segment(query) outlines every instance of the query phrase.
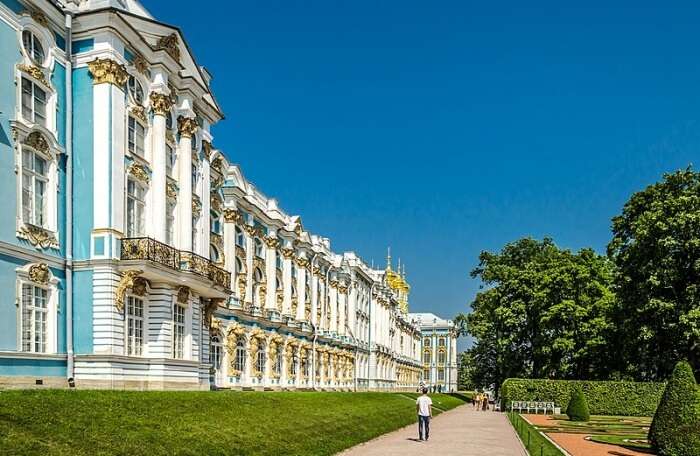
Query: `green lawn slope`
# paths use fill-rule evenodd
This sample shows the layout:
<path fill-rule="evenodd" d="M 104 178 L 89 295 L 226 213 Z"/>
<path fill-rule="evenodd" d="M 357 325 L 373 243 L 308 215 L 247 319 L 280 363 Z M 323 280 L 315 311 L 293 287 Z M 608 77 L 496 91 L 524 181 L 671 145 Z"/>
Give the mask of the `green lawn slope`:
<path fill-rule="evenodd" d="M 105 455 L 109 454 L 150 455 L 328 455 L 414 422 L 416 413 L 413 396 L 399 393 L 228 392 L 149 392 L 29 390 L 0 392 L 0 454 L 25 455 Z M 448 410 L 464 403 L 461 398 L 442 394 L 432 394 L 433 402 L 439 409 Z"/>

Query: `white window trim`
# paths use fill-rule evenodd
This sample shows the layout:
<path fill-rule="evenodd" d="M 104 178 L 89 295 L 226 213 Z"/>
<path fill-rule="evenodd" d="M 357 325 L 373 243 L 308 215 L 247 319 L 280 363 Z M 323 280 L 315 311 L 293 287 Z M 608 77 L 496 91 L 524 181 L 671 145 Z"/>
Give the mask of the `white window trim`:
<path fill-rule="evenodd" d="M 58 285 L 59 281 L 53 275 L 49 268 L 49 277 L 48 282 L 44 284 L 35 282 L 30 278 L 29 269 L 38 264 L 34 263 L 16 269 L 16 294 L 17 322 L 16 326 L 17 332 L 16 339 L 18 352 L 23 352 L 22 347 L 22 289 L 25 284 L 45 289 L 48 291 L 48 299 L 47 306 L 48 310 L 47 323 L 47 349 L 45 353 L 29 352 L 24 353 L 49 354 L 57 354 L 57 347 L 58 333 L 57 329 L 58 313 Z"/>
<path fill-rule="evenodd" d="M 193 314 L 193 301 L 191 296 L 185 304 L 178 303 L 177 298 L 177 292 L 171 296 L 170 317 L 170 351 L 168 356 L 173 359 L 189 360 L 193 360 L 193 333 L 192 328 Z M 183 348 L 183 358 L 174 358 L 174 349 L 175 337 L 174 330 L 175 326 L 174 317 L 174 305 L 180 305 L 185 309 Z"/>
<path fill-rule="evenodd" d="M 30 129 L 34 128 L 44 130 L 48 132 L 55 140 L 57 137 L 57 94 L 54 88 L 50 85 L 36 78 L 31 74 L 20 69 L 18 64 L 15 71 L 16 98 L 15 119 L 25 125 Z M 25 118 L 22 111 L 22 80 L 24 77 L 46 92 L 46 125 L 35 124 L 32 119 Z"/>
<path fill-rule="evenodd" d="M 142 237 L 147 236 L 148 230 L 147 224 L 149 219 L 149 206 L 148 201 L 150 193 L 150 189 L 149 185 L 130 175 L 127 175 L 124 182 L 124 232 L 126 237 Z M 143 190 L 143 197 L 142 201 L 143 205 L 142 220 L 142 233 L 128 233 L 129 229 L 128 208 L 129 194 L 128 189 L 129 181 L 131 181 Z"/>
<path fill-rule="evenodd" d="M 124 309 L 122 327 L 122 351 L 123 355 L 135 358 L 145 358 L 149 356 L 149 301 L 147 297 L 149 293 L 148 286 L 147 290 L 143 297 L 132 293 L 126 293 L 124 300 Z M 143 334 L 142 351 L 141 355 L 127 355 L 127 328 L 128 313 L 127 304 L 129 297 L 140 299 L 143 303 Z"/>

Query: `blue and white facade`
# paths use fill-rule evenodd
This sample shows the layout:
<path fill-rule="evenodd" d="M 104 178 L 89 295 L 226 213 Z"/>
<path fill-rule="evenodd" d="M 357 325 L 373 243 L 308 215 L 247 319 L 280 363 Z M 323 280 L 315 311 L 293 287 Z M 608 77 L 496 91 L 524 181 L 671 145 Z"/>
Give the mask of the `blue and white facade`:
<path fill-rule="evenodd" d="M 409 318 L 418 324 L 421 332 L 421 346 L 422 368 L 421 381 L 423 385 L 443 391 L 452 392 L 457 391 L 458 386 L 457 343 L 457 331 L 453 321 L 443 319 L 432 313 L 410 313 Z"/>
<path fill-rule="evenodd" d="M 0 190 L 5 202 L 0 228 L 0 387 L 51 386 L 151 389 L 208 389 L 212 387 L 258 389 L 415 389 L 420 380 L 420 331 L 408 313 L 408 285 L 400 271 L 372 269 L 354 253 L 333 253 L 328 239 L 306 232 L 299 216 L 288 215 L 244 178 L 241 170 L 214 146 L 210 127 L 224 117 L 209 86 L 211 75 L 195 61 L 179 29 L 156 20 L 135 0 L 76 0 L 70 1 L 0 0 L 0 155 Z"/>

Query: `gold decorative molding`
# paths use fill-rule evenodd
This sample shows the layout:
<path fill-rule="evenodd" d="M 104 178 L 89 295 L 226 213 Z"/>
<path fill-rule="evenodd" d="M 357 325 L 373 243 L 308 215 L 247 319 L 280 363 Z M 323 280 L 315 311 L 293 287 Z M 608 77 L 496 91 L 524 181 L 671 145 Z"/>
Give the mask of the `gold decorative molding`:
<path fill-rule="evenodd" d="M 178 193 L 178 189 L 176 185 L 173 181 L 169 180 L 166 183 L 166 196 L 171 199 L 177 199 Z"/>
<path fill-rule="evenodd" d="M 294 253 L 295 253 L 294 249 L 288 248 L 282 248 L 281 250 L 282 256 L 286 259 L 291 259 L 294 257 Z"/>
<path fill-rule="evenodd" d="M 297 265 L 300 269 L 306 269 L 309 265 L 309 260 L 306 258 L 301 257 L 297 257 L 295 260 L 295 261 Z"/>
<path fill-rule="evenodd" d="M 176 33 L 171 34 L 166 36 L 161 37 L 158 41 L 157 45 L 157 49 L 161 50 L 165 50 L 174 60 L 179 61 L 180 57 L 179 40 Z"/>
<path fill-rule="evenodd" d="M 31 18 L 37 23 L 42 26 L 47 28 L 49 27 L 49 23 L 48 19 L 45 14 L 41 11 L 36 9 L 31 9 L 29 12 Z"/>
<path fill-rule="evenodd" d="M 240 224 L 243 220 L 243 216 L 241 212 L 237 210 L 233 209 L 224 209 L 223 213 L 225 222 L 230 223 L 236 223 Z"/>
<path fill-rule="evenodd" d="M 204 322 L 206 326 L 212 330 L 219 330 L 221 327 L 221 320 L 215 319 L 214 320 L 213 315 L 216 310 L 224 301 L 223 299 L 210 299 L 207 305 L 204 306 Z"/>
<path fill-rule="evenodd" d="M 176 142 L 175 137 L 173 133 L 170 129 L 167 129 L 165 135 L 167 141 L 174 144 Z"/>
<path fill-rule="evenodd" d="M 280 240 L 277 238 L 269 236 L 265 236 L 263 239 L 268 248 L 272 249 L 276 249 L 278 248 L 280 244 Z"/>
<path fill-rule="evenodd" d="M 187 137 L 191 138 L 197 132 L 198 126 L 195 118 L 191 117 L 178 116 L 177 120 L 178 126 L 178 131 L 182 137 Z"/>
<path fill-rule="evenodd" d="M 222 174 L 223 174 L 223 161 L 221 157 L 216 157 L 211 163 L 210 167 L 214 170 Z"/>
<path fill-rule="evenodd" d="M 107 58 L 98 58 L 88 63 L 88 69 L 93 78 L 93 84 L 97 85 L 98 84 L 107 83 L 122 87 L 126 82 L 129 76 L 123 64 L 121 64 L 114 60 Z"/>
<path fill-rule="evenodd" d="M 133 288 L 135 279 L 144 271 L 141 270 L 128 270 L 123 272 L 121 277 L 118 283 L 115 293 L 115 306 L 117 311 L 121 313 L 124 309 L 125 297 L 127 290 Z"/>
<path fill-rule="evenodd" d="M 51 247 L 58 248 L 58 242 L 54 233 L 44 228 L 33 225 L 27 224 L 19 228 L 18 236 L 27 240 L 34 247 L 45 249 Z"/>
<path fill-rule="evenodd" d="M 155 92 L 151 92 L 149 96 L 151 108 L 155 115 L 165 116 L 169 115 L 173 105 L 173 103 L 169 96 L 162 93 Z"/>
<path fill-rule="evenodd" d="M 346 294 L 348 291 L 348 287 L 344 285 L 339 285 L 338 288 L 338 292 L 342 294 Z"/>
<path fill-rule="evenodd" d="M 276 303 L 277 309 L 280 313 L 282 311 L 283 303 L 284 300 L 283 291 L 277 288 L 276 293 Z"/>
<path fill-rule="evenodd" d="M 246 224 L 246 225 L 243 226 L 244 229 L 249 236 L 254 236 L 258 234 L 258 230 L 256 226 Z"/>
<path fill-rule="evenodd" d="M 202 151 L 206 160 L 209 161 L 212 153 L 213 149 L 211 142 L 203 139 L 202 144 Z"/>
<path fill-rule="evenodd" d="M 201 214 L 202 206 L 201 202 L 198 197 L 195 196 L 197 195 L 193 195 L 192 202 L 192 213 L 193 217 L 198 218 Z"/>
<path fill-rule="evenodd" d="M 140 105 L 136 105 L 132 107 L 131 106 L 130 113 L 132 115 L 141 121 L 145 124 L 148 124 L 148 118 L 146 114 L 146 111 L 144 107 Z"/>
<path fill-rule="evenodd" d="M 212 192 L 210 196 L 210 204 L 211 210 L 212 210 L 218 213 L 221 213 L 223 205 L 223 204 L 217 192 Z"/>
<path fill-rule="evenodd" d="M 134 56 L 132 63 L 134 67 L 139 73 L 144 74 L 147 72 L 149 64 L 142 54 L 138 53 L 135 53 Z"/>
<path fill-rule="evenodd" d="M 50 86 L 46 78 L 46 76 L 43 70 L 37 66 L 31 65 L 19 64 L 18 69 L 28 74 L 35 79 L 39 81 L 46 86 Z"/>
<path fill-rule="evenodd" d="M 242 303 L 245 299 L 246 295 L 247 281 L 247 274 L 243 272 L 244 273 L 239 273 L 237 276 L 237 282 L 239 294 L 239 298 Z"/>
<path fill-rule="evenodd" d="M 177 302 L 181 304 L 188 304 L 190 296 L 190 291 L 189 287 L 183 286 L 182 286 L 178 288 L 177 297 Z"/>
<path fill-rule="evenodd" d="M 340 283 L 336 280 L 330 280 L 329 286 L 333 289 L 337 289 L 339 284 Z"/>
<path fill-rule="evenodd" d="M 32 282 L 44 285 L 48 284 L 50 276 L 50 272 L 47 263 L 39 263 L 30 267 L 28 273 L 29 277 Z"/>
<path fill-rule="evenodd" d="M 258 287 L 258 291 L 259 301 L 261 307 L 265 305 L 266 298 L 267 292 L 267 287 L 266 282 L 261 282 Z"/>
<path fill-rule="evenodd" d="M 143 165 L 137 163 L 133 163 L 129 168 L 129 174 L 135 178 L 143 183 L 148 184 L 150 181 L 150 177 L 148 173 Z"/>
<path fill-rule="evenodd" d="M 49 154 L 49 145 L 47 141 L 41 133 L 37 131 L 32 131 L 26 138 L 23 142 L 23 144 L 45 154 Z"/>

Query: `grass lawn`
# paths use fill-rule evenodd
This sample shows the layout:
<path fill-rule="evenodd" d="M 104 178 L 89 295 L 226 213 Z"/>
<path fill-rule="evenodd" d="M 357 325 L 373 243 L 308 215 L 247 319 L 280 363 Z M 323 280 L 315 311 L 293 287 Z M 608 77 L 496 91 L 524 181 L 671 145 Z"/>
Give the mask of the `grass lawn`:
<path fill-rule="evenodd" d="M 414 422 L 416 418 L 414 395 L 397 393 L 235 392 L 141 392 L 66 390 L 0 391 L 0 454 L 24 455 L 35 454 L 70 455 L 126 454 L 131 455 L 189 454 L 195 455 L 328 455 Z M 448 410 L 464 403 L 461 398 L 443 394 L 432 394 L 433 402 L 439 409 Z"/>

